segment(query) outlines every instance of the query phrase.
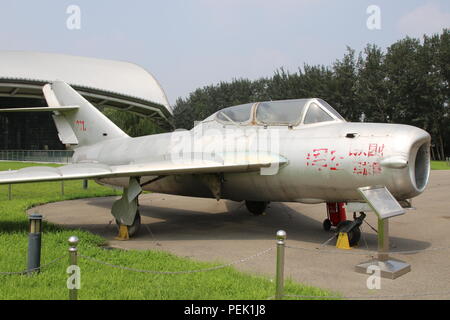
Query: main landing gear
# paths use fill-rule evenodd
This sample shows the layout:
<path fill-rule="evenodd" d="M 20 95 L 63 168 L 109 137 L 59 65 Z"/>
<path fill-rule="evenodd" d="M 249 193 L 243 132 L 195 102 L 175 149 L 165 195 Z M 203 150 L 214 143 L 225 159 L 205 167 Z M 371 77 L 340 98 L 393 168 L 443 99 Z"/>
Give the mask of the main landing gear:
<path fill-rule="evenodd" d="M 137 210 L 133 223 L 129 226 L 124 226 L 127 228 L 128 238 L 132 237 L 137 234 L 141 226 L 141 218 L 139 210 Z M 124 225 L 121 224 L 119 220 L 116 219 L 115 221 L 119 231 L 119 234 L 117 238 L 121 238 L 121 226 L 122 228 L 122 232 L 124 231 L 123 228 Z M 119 240 L 123 240 L 125 239 L 121 239 Z"/>
<path fill-rule="evenodd" d="M 262 215 L 265 211 L 267 207 L 268 203 L 269 202 L 263 201 L 247 201 L 246 199 L 245 203 L 247 210 L 253 214 L 257 216 Z"/>
<path fill-rule="evenodd" d="M 345 206 L 344 208 L 345 203 L 341 202 L 336 202 L 332 203 L 327 203 L 327 218 L 323 222 L 323 229 L 326 231 L 330 231 L 332 227 L 336 227 L 335 228 L 336 235 L 342 232 L 347 233 L 350 247 L 357 246 L 361 238 L 361 234 L 360 227 L 366 215 L 361 212 L 359 217 L 356 217 L 356 213 L 354 213 L 354 220 L 347 220 Z"/>
<path fill-rule="evenodd" d="M 127 240 L 138 232 L 141 224 L 141 219 L 138 207 L 138 198 L 142 191 L 141 186 L 137 177 L 130 177 L 128 188 L 124 188 L 122 197 L 113 204 L 111 212 L 115 219 L 119 229 L 119 233 L 116 239 L 119 240 Z"/>

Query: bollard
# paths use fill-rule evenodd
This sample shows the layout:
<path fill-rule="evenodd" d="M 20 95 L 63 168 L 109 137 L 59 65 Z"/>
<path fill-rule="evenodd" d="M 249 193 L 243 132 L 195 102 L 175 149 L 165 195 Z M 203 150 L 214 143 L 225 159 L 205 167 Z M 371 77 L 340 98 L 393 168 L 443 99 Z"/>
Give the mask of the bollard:
<path fill-rule="evenodd" d="M 28 254 L 28 274 L 30 275 L 34 273 L 39 273 L 40 269 L 41 247 L 42 220 L 42 216 L 38 214 L 34 213 L 29 216 L 29 231 Z"/>
<path fill-rule="evenodd" d="M 65 193 L 64 192 L 64 181 L 61 181 L 61 194 L 63 197 Z"/>
<path fill-rule="evenodd" d="M 284 292 L 284 266 L 285 252 L 285 248 L 286 232 L 282 230 L 278 231 L 276 236 L 277 242 L 277 251 L 276 274 L 276 289 L 275 300 L 281 300 L 283 296 Z"/>
<path fill-rule="evenodd" d="M 69 245 L 69 266 L 68 270 L 71 270 L 75 267 L 73 266 L 77 267 L 77 245 L 79 241 L 78 237 L 74 236 L 72 236 L 68 239 Z M 77 300 L 78 296 L 78 291 L 77 286 L 73 284 L 75 283 L 69 283 L 72 281 L 72 277 L 69 277 L 68 281 L 69 295 L 69 300 Z"/>
<path fill-rule="evenodd" d="M 83 189 L 86 190 L 88 189 L 88 181 L 89 180 L 85 179 L 83 181 Z"/>
<path fill-rule="evenodd" d="M 12 186 L 10 183 L 8 186 L 8 200 L 10 200 L 11 202 L 12 198 Z"/>

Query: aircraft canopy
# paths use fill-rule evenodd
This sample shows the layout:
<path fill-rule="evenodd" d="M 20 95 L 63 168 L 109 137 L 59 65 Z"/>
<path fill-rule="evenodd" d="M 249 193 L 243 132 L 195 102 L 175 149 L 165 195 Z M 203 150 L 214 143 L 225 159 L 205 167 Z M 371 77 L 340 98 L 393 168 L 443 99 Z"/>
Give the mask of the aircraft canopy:
<path fill-rule="evenodd" d="M 219 111 L 214 115 L 206 120 L 214 119 L 219 122 L 226 124 L 233 124 L 246 125 L 253 124 L 269 126 L 282 125 L 295 126 L 301 124 L 309 124 L 332 121 L 345 121 L 341 115 L 325 101 L 321 99 L 293 99 L 295 100 L 272 101 L 253 103 L 249 103 L 226 108 Z"/>

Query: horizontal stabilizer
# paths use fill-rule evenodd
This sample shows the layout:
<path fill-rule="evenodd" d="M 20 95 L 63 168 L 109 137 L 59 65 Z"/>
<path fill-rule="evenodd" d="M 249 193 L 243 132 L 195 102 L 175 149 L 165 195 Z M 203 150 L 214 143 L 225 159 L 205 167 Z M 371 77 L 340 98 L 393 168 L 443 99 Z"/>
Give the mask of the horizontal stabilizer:
<path fill-rule="evenodd" d="M 56 112 L 54 111 L 63 112 L 68 112 L 77 110 L 80 107 L 76 106 L 59 106 L 57 107 L 40 107 L 22 108 L 18 108 L 0 109 L 0 112 Z"/>

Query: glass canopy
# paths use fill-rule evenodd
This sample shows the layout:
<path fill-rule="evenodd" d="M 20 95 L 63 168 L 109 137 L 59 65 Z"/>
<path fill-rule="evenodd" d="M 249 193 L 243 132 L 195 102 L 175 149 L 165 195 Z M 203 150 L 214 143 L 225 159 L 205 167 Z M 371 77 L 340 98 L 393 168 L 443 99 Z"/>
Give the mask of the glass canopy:
<path fill-rule="evenodd" d="M 297 100 L 275 101 L 266 102 L 262 102 L 257 106 L 256 117 L 256 122 L 266 125 L 296 125 L 301 121 L 301 117 L 304 109 L 309 99 L 299 99 Z"/>
<path fill-rule="evenodd" d="M 332 121 L 345 121 L 340 114 L 322 99 L 296 99 L 294 100 L 270 101 L 264 102 L 244 104 L 223 109 L 219 111 L 215 114 L 215 119 L 220 122 L 226 124 L 243 125 L 248 124 L 270 126 L 295 126 L 301 124 L 309 124 Z"/>
<path fill-rule="evenodd" d="M 217 119 L 218 119 L 225 122 L 230 122 L 239 124 L 240 123 L 244 123 L 249 121 L 251 117 L 251 113 L 252 107 L 255 103 L 247 103 L 249 104 L 245 104 L 231 107 L 220 110 L 217 114 Z"/>

